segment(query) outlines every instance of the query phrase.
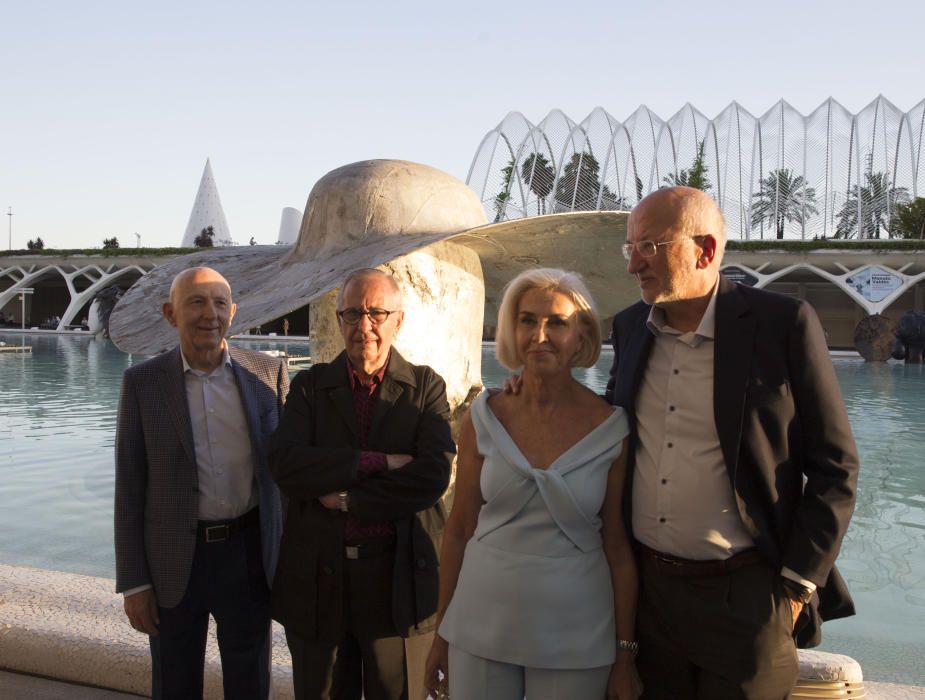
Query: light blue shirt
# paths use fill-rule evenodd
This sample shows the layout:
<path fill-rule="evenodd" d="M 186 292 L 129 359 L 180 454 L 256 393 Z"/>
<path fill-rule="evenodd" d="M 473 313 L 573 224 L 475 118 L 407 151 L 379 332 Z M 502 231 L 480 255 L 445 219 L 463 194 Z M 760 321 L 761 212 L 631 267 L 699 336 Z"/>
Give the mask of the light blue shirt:
<path fill-rule="evenodd" d="M 249 429 L 226 343 L 221 365 L 209 373 L 192 368 L 181 351 L 198 476 L 200 520 L 221 520 L 239 517 L 257 505 L 258 501 L 255 479 L 255 467 Z"/>

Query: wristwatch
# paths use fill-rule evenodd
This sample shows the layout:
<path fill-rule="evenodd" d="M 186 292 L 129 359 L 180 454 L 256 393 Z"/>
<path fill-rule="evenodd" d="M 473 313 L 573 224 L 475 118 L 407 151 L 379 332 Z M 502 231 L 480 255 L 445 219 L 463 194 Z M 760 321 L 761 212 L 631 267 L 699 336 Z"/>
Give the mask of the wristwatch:
<path fill-rule="evenodd" d="M 797 601 L 804 605 L 808 604 L 812 597 L 814 591 L 789 578 L 781 576 L 784 589 L 790 599 Z"/>
<path fill-rule="evenodd" d="M 627 652 L 631 653 L 635 655 L 638 651 L 639 645 L 638 641 L 633 641 L 618 639 L 617 641 L 616 650 L 619 652 Z"/>
<path fill-rule="evenodd" d="M 338 498 L 339 508 L 342 512 L 347 513 L 348 511 L 348 491 L 341 491 L 337 493 Z"/>

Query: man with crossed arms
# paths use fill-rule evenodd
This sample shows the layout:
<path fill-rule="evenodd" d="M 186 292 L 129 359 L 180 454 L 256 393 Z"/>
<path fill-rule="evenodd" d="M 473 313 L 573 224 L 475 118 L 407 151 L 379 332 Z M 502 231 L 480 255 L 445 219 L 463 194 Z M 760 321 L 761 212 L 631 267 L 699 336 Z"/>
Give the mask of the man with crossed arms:
<path fill-rule="evenodd" d="M 447 488 L 455 446 L 451 436 L 445 382 L 430 366 L 409 364 L 392 345 L 404 321 L 401 289 L 393 277 L 377 269 L 361 269 L 348 275 L 337 298 L 337 318 L 346 349 L 329 363 L 318 363 L 296 375 L 270 450 L 270 468 L 288 503 L 279 567 L 273 590 L 273 617 L 284 625 L 292 661 L 296 700 L 358 700 L 362 691 L 365 700 L 406 700 L 420 696 L 424 678 L 409 676 L 408 638 L 420 639 L 434 631 L 437 605 L 438 557 L 446 513 L 440 499 Z"/>

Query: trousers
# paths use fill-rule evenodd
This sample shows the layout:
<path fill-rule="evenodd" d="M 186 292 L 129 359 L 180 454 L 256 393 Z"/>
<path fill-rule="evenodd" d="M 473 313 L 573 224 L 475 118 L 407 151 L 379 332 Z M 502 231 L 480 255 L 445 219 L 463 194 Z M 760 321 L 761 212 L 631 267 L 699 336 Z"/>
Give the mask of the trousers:
<path fill-rule="evenodd" d="M 149 638 L 152 658 L 152 695 L 155 700 L 189 700 L 203 697 L 203 670 L 209 615 L 216 620 L 218 646 L 221 658 L 225 700 L 260 700 L 268 697 L 270 682 L 270 657 L 271 635 L 269 602 L 270 594 L 264 573 L 259 524 L 234 533 L 227 540 L 211 543 L 197 542 L 188 584 L 181 602 L 175 608 L 159 608 L 159 634 Z"/>
<path fill-rule="evenodd" d="M 449 693 L 451 700 L 522 700 L 525 696 L 529 700 L 568 700 L 605 698 L 611 665 L 586 669 L 554 669 L 525 667 L 478 657 L 451 645 L 449 651 Z"/>
<path fill-rule="evenodd" d="M 789 697 L 799 671 L 789 601 L 780 582 L 780 574 L 764 561 L 750 564 L 723 575 L 683 577 L 664 572 L 648 557 L 642 557 L 639 565 L 640 591 L 637 613 L 637 633 L 640 646 L 636 665 L 643 684 L 643 700 L 783 700 Z"/>
<path fill-rule="evenodd" d="M 361 691 L 366 700 L 407 700 L 408 690 L 404 640 L 395 630 L 392 612 L 392 575 L 394 553 L 388 552 L 376 557 L 345 561 L 343 633 L 339 641 L 306 639 L 287 629 L 286 636 L 292 659 L 295 700 L 358 700 Z"/>

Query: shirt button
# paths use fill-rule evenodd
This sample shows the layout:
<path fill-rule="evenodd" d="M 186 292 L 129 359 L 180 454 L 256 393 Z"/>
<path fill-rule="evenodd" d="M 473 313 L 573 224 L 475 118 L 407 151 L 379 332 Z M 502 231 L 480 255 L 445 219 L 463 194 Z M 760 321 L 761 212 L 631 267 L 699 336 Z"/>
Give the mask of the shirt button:
<path fill-rule="evenodd" d="M 330 575 L 333 573 L 333 569 L 331 566 L 327 565 L 323 565 L 321 570 L 324 575 Z"/>
<path fill-rule="evenodd" d="M 672 442 L 668 442 L 667 445 L 668 448 L 673 448 L 673 444 Z"/>
<path fill-rule="evenodd" d="M 214 409 L 211 409 L 210 407 L 209 412 L 210 414 L 214 414 L 215 413 Z"/>
<path fill-rule="evenodd" d="M 673 372 L 675 375 L 679 374 L 679 370 L 678 369 L 674 369 Z"/>
<path fill-rule="evenodd" d="M 664 517 L 660 517 L 659 520 L 660 523 L 664 523 L 666 522 L 666 518 Z"/>
<path fill-rule="evenodd" d="M 662 480 L 661 478 L 661 484 L 667 484 L 667 479 L 663 478 Z"/>
<path fill-rule="evenodd" d="M 673 406 L 669 406 L 669 411 L 673 412 L 674 410 L 675 412 L 675 406 L 671 405 Z"/>

